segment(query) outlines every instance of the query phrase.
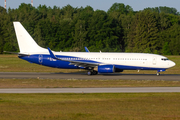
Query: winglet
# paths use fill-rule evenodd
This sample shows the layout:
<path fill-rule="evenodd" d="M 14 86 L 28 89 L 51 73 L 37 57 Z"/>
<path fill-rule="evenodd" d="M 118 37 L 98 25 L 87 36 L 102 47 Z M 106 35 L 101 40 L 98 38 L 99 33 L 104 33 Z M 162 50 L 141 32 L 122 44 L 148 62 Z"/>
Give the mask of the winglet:
<path fill-rule="evenodd" d="M 48 50 L 50 54 L 50 56 L 54 59 L 58 59 L 53 53 L 49 47 Z"/>
<path fill-rule="evenodd" d="M 88 52 L 90 52 L 87 47 L 85 47 L 85 51 Z"/>

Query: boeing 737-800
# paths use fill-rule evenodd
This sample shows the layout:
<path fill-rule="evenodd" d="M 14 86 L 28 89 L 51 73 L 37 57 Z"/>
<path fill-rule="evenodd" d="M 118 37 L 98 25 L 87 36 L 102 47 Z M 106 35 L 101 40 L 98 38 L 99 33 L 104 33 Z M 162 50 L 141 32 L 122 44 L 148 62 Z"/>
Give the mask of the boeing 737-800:
<path fill-rule="evenodd" d="M 167 58 L 163 56 L 154 54 L 138 53 L 113 53 L 93 52 L 89 52 L 88 48 L 85 52 L 59 52 L 51 51 L 51 49 L 50 48 L 46 49 L 39 46 L 25 29 L 21 24 L 20 22 L 13 22 L 19 47 L 20 51 L 18 57 L 27 61 L 38 64 L 51 67 L 66 69 L 86 69 L 89 76 L 90 75 L 95 75 L 99 73 L 108 73 L 121 72 L 124 70 L 155 70 L 157 71 L 157 75 L 160 75 L 159 72 L 162 72 L 169 68 L 175 66 L 175 63 Z"/>

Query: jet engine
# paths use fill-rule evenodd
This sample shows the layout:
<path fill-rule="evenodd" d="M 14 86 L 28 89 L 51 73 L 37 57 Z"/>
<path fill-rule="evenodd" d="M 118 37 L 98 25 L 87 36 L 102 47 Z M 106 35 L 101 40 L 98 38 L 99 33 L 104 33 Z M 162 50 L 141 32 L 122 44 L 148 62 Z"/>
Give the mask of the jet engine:
<path fill-rule="evenodd" d="M 113 65 L 100 65 L 102 66 L 98 66 L 98 72 L 101 73 L 114 73 L 115 71 L 115 69 Z"/>
<path fill-rule="evenodd" d="M 116 67 L 113 65 L 100 65 L 102 66 L 98 66 L 98 73 L 110 73 L 119 72 L 123 72 L 123 70 L 118 68 L 114 68 Z"/>

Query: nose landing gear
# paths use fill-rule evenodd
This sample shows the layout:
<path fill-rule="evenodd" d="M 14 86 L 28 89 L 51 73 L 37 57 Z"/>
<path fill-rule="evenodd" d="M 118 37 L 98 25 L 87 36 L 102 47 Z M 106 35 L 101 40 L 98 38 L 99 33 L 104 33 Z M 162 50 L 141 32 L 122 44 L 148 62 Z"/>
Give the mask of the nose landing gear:
<path fill-rule="evenodd" d="M 163 72 L 167 70 L 165 69 L 161 69 L 163 70 L 157 70 L 157 76 L 161 75 L 160 74 L 160 72 Z"/>
<path fill-rule="evenodd" d="M 157 76 L 160 76 L 160 74 L 161 73 L 157 72 Z"/>

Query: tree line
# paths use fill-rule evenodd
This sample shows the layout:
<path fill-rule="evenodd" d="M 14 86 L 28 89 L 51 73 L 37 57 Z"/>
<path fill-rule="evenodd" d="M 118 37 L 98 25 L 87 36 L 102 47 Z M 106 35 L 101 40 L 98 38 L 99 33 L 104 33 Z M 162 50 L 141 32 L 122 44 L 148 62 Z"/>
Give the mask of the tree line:
<path fill-rule="evenodd" d="M 96 52 L 100 50 L 104 52 L 130 52 L 151 53 L 169 55 L 180 55 L 180 15 L 178 11 L 174 8 L 165 7 L 147 8 L 143 10 L 139 11 L 134 11 L 132 7 L 128 5 L 124 5 L 123 3 L 115 3 L 111 6 L 107 12 L 100 10 L 95 10 L 90 6 L 82 7 L 78 8 L 74 8 L 70 5 L 65 6 L 61 8 L 54 6 L 53 8 L 43 5 L 39 5 L 37 8 L 33 7 L 29 4 L 22 3 L 17 9 L 13 9 L 9 8 L 7 11 L 2 7 L 0 5 L 0 52 L 2 55 L 3 51 L 14 51 L 18 52 L 19 50 L 13 25 L 13 21 L 20 21 L 26 29 L 34 39 L 39 45 L 46 48 L 49 47 L 55 51 L 85 51 L 83 46 L 87 46 L 90 51 L 96 51 Z"/>

